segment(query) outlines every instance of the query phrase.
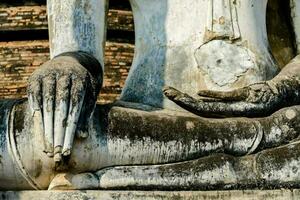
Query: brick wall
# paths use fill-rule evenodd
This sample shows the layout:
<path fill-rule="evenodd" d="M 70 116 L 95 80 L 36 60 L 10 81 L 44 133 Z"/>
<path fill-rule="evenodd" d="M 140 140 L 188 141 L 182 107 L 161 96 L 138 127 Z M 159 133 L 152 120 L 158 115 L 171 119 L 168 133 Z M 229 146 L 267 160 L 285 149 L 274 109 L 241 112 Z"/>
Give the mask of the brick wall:
<path fill-rule="evenodd" d="M 0 42 L 0 99 L 7 98 L 21 98 L 26 96 L 26 92 L 27 80 L 31 73 L 43 63 L 49 60 L 49 45 L 48 41 L 20 41 L 16 42 Z M 119 95 L 124 84 L 130 68 L 134 53 L 134 45 L 125 43 L 107 42 L 105 54 L 106 55 L 105 64 L 104 86 L 101 93 L 101 98 L 98 99 L 101 103 L 110 102 L 116 99 Z"/>
<path fill-rule="evenodd" d="M 49 59 L 49 54 L 48 41 L 27 41 L 25 42 L 1 42 L 0 45 L 0 98 L 20 98 L 25 96 L 26 90 L 26 82 L 31 73 L 43 63 Z"/>
<path fill-rule="evenodd" d="M 17 30 L 34 30 L 47 29 L 48 27 L 46 10 L 46 6 L 19 6 L 17 7 L 0 7 L 0 31 Z M 109 30 L 133 31 L 133 17 L 131 11 L 110 9 L 108 15 L 108 21 L 107 25 Z"/>
<path fill-rule="evenodd" d="M 105 67 L 104 86 L 101 92 L 101 102 L 110 102 L 116 99 L 119 95 L 124 85 L 129 72 L 130 66 L 131 66 L 134 54 L 134 45 L 126 43 L 116 43 L 106 42 L 105 61 Z"/>
<path fill-rule="evenodd" d="M 46 29 L 48 28 L 47 23 L 46 8 L 43 6 L 26 6 L 22 7 L 16 7 L 0 8 L 0 30 L 6 30 L 4 31 L 12 30 L 16 31 L 17 30 L 25 30 L 42 29 Z"/>

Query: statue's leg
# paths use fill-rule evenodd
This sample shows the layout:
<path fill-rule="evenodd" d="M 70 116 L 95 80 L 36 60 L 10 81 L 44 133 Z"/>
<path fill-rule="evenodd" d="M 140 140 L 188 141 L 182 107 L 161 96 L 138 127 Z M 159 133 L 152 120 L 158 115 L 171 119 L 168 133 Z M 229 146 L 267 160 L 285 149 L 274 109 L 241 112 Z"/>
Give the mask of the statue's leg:
<path fill-rule="evenodd" d="M 100 188 L 125 188 L 148 189 L 152 187 L 164 189 L 176 188 L 180 189 L 195 188 L 199 189 L 210 188 L 220 188 L 235 187 L 240 184 L 249 186 L 263 183 L 253 166 L 257 166 L 256 161 L 263 167 L 267 165 L 267 161 L 263 159 L 270 153 L 275 158 L 277 150 L 273 149 L 254 155 L 245 155 L 247 154 L 289 143 L 292 139 L 297 139 L 299 131 L 299 107 L 292 107 L 281 110 L 268 118 L 260 119 L 247 119 L 243 118 L 229 119 L 206 119 L 184 114 L 167 111 L 160 111 L 146 112 L 115 107 L 110 112 L 106 144 L 102 148 L 102 156 L 107 157 L 106 163 L 99 163 L 103 169 L 96 174 L 90 173 L 60 176 L 54 179 L 51 185 L 51 189 L 76 189 L 98 188 L 100 183 Z M 221 153 L 208 157 L 200 158 L 214 153 Z M 110 166 L 125 166 L 121 167 L 104 168 Z M 287 152 L 287 159 L 293 158 Z M 286 149 L 286 146 L 278 149 Z M 160 125 L 163 120 L 164 125 Z M 243 156 L 239 158 L 233 156 Z"/>
<path fill-rule="evenodd" d="M 130 165 L 152 165 L 172 163 L 197 159 L 213 153 L 224 153 L 239 156 L 245 155 L 262 149 L 275 147 L 285 144 L 298 137 L 300 114 L 298 106 L 282 109 L 268 118 L 256 119 L 237 118 L 219 119 L 206 119 L 191 114 L 164 110 L 152 111 L 146 111 L 117 107 L 103 111 L 103 107 L 97 107 L 93 119 L 89 125 L 89 133 L 90 137 L 84 140 L 76 140 L 73 153 L 69 159 L 63 164 L 62 168 L 54 166 L 54 161 L 43 152 L 43 146 L 39 139 L 42 132 L 35 125 L 36 120 L 30 114 L 27 103 L 23 103 L 14 107 L 11 117 L 11 130 L 9 130 L 10 137 L 15 144 L 11 155 L 21 161 L 10 163 L 10 165 L 24 170 L 20 173 L 40 188 L 47 188 L 57 172 L 68 172 L 76 174 L 84 172 L 91 172 L 113 166 Z M 8 133 L 7 128 L 8 113 L 3 117 L 2 127 L 3 133 Z M 3 157 L 10 159 L 7 147 L 3 147 Z M 0 171 L 4 181 L 9 166 Z M 23 176 L 18 176 L 11 179 L 15 181 Z M 1 108 L 7 112 L 11 110 L 5 107 Z M 7 141 L 7 136 L 2 140 Z"/>
<path fill-rule="evenodd" d="M 252 153 L 259 150 L 276 147 L 285 144 L 298 137 L 299 133 L 300 107 L 296 106 L 283 109 L 275 113 L 271 117 L 253 119 L 243 118 L 209 119 L 199 117 L 186 113 L 167 111 L 158 111 L 148 112 L 115 107 L 110 111 L 107 135 L 107 154 L 110 162 L 110 166 L 120 165 L 141 164 L 158 164 L 184 161 L 199 158 L 214 153 L 224 153 L 235 156 L 241 156 Z"/>
<path fill-rule="evenodd" d="M 151 189 L 156 188 L 164 190 L 175 189 L 181 190 L 184 189 L 202 189 L 222 189 L 265 188 L 300 187 L 300 161 L 299 157 L 300 153 L 300 142 L 296 142 L 277 148 L 266 150 L 256 154 L 242 157 L 234 157 L 223 154 L 219 154 L 191 161 L 172 164 L 149 166 L 125 166 L 112 168 L 100 171 L 97 173 L 100 183 L 99 187 L 105 189 Z"/>
<path fill-rule="evenodd" d="M 11 150 L 12 144 L 10 143 L 8 129 L 10 128 L 9 121 L 10 116 L 13 105 L 18 101 L 14 100 L 0 100 L 0 190 L 3 189 L 9 190 L 9 189 L 13 190 L 24 189 L 32 189 L 36 187 L 34 185 L 30 185 L 26 179 L 22 175 L 19 169 L 16 165 L 15 159 L 12 155 L 13 148 Z"/>
<path fill-rule="evenodd" d="M 215 153 L 223 153 L 240 156 L 245 155 L 263 149 L 283 145 L 298 137 L 300 114 L 298 106 L 282 109 L 268 118 L 256 119 L 237 118 L 219 119 L 206 119 L 191 114 L 164 110 L 154 111 L 146 111 L 117 107 L 113 107 L 110 111 L 100 112 L 100 106 L 96 109 L 93 119 L 90 123 L 89 133 L 90 137 L 84 140 L 76 140 L 73 153 L 61 168 L 56 168 L 53 161 L 43 151 L 43 146 L 39 138 L 41 132 L 34 125 L 36 121 L 32 118 L 27 110 L 27 103 L 16 105 L 11 116 L 11 130 L 9 130 L 10 137 L 15 144 L 12 155 L 21 162 L 11 162 L 10 165 L 23 170 L 21 174 L 41 188 L 47 188 L 53 177 L 58 171 L 74 173 L 91 172 L 109 167 L 125 165 L 153 165 L 180 162 L 196 159 Z M 8 133 L 7 126 L 8 113 L 3 117 L 2 124 L 4 132 Z M 9 166 L 1 170 L 1 183 L 5 178 Z M 2 156 L 8 159 L 10 155 L 5 146 Z M 23 176 L 18 176 L 11 179 L 15 181 Z M 11 110 L 4 106 L 3 108 L 7 113 Z M 8 141 L 6 136 L 3 141 Z M 107 118 L 104 113 L 108 113 Z"/>
<path fill-rule="evenodd" d="M 79 174 L 74 176 L 70 175 L 65 176 L 65 182 L 65 188 L 56 182 L 52 185 L 52 189 L 88 189 L 139 189 L 148 190 L 152 189 L 167 190 L 196 190 L 219 189 L 234 189 L 269 188 L 300 187 L 300 161 L 299 157 L 300 153 L 300 141 L 277 148 L 270 149 L 255 154 L 242 157 L 235 157 L 224 154 L 218 154 L 194 160 L 170 164 L 158 165 L 136 166 L 124 166 L 109 168 L 101 170 L 94 174 L 92 173 Z"/>

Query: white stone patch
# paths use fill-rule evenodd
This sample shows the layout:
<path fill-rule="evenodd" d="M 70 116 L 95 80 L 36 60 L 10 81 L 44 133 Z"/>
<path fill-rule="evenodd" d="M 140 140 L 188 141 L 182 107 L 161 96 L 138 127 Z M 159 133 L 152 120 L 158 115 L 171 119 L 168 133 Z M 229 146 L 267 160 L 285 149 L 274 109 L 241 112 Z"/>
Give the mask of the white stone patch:
<path fill-rule="evenodd" d="M 300 164 L 300 160 L 299 159 L 295 159 L 293 160 L 289 160 L 285 163 L 281 163 L 279 164 L 283 165 L 280 170 L 276 170 L 272 169 L 275 167 L 271 166 L 267 173 L 266 171 L 263 175 L 262 178 L 270 181 L 281 181 L 286 183 L 289 182 L 295 182 L 300 180 L 300 172 L 299 168 Z"/>
<path fill-rule="evenodd" d="M 297 115 L 297 114 L 294 110 L 288 109 L 290 110 L 287 110 L 285 114 L 288 119 L 290 120 L 294 119 Z"/>
<path fill-rule="evenodd" d="M 282 132 L 282 130 L 277 126 L 272 126 L 269 134 L 265 134 L 266 141 L 279 142 L 281 138 Z"/>
<path fill-rule="evenodd" d="M 276 126 L 278 125 L 273 125 L 270 130 L 270 132 L 265 134 L 265 139 L 267 143 L 275 143 L 279 144 L 284 140 L 283 135 L 285 133 L 289 132 L 291 129 L 288 125 L 284 124 L 286 125 Z"/>
<path fill-rule="evenodd" d="M 108 141 L 108 154 L 111 155 L 111 162 L 121 165 L 126 164 L 144 164 L 159 163 L 163 161 L 175 160 L 177 156 L 179 156 L 178 152 L 182 152 L 183 145 L 176 141 L 171 141 L 167 143 L 157 142 L 152 141 L 148 138 L 143 138 L 143 140 L 136 140 L 133 142 L 132 140 L 124 138 L 125 139 L 114 139 Z"/>
<path fill-rule="evenodd" d="M 195 124 L 193 122 L 189 121 L 187 121 L 186 124 L 186 129 L 189 130 L 194 129 L 195 128 Z"/>
<path fill-rule="evenodd" d="M 221 87 L 226 86 L 233 83 L 237 81 L 240 76 L 241 76 L 249 70 L 253 69 L 255 70 L 259 70 L 255 62 L 255 55 L 248 49 L 244 47 L 233 44 L 228 43 L 227 41 L 219 40 L 215 40 L 201 46 L 196 52 L 195 55 L 197 60 L 198 66 L 204 73 L 206 75 L 205 78 L 212 82 Z"/>
<path fill-rule="evenodd" d="M 234 171 L 234 170 L 229 162 L 226 162 L 225 164 L 212 170 L 208 170 L 204 171 L 201 177 L 201 181 L 202 180 L 208 184 L 215 184 L 221 181 L 221 182 L 228 183 L 236 183 L 237 179 L 236 175 Z M 190 182 L 191 181 L 193 177 L 189 177 L 191 178 Z"/>
<path fill-rule="evenodd" d="M 233 140 L 230 146 L 230 150 L 231 148 L 234 152 L 238 152 L 246 154 L 249 153 L 249 152 L 255 141 L 255 138 L 250 138 L 246 139 L 240 138 L 234 138 L 234 142 Z"/>

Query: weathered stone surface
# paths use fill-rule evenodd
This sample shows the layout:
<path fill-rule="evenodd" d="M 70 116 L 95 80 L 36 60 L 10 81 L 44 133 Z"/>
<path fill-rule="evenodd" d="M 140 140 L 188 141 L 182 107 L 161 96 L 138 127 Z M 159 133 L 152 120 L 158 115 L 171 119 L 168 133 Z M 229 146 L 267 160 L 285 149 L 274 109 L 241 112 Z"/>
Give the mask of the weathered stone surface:
<path fill-rule="evenodd" d="M 59 192 L 51 191 L 40 191 L 0 192 L 0 199 L 3 200 L 75 200 L 133 200 L 131 199 L 140 200 L 197 200 L 201 199 L 206 200 L 298 200 L 300 197 L 300 190 L 246 190 L 244 191 L 212 191 L 208 192 L 200 191 L 174 192 L 166 192 L 144 191 L 75 191 L 71 192 L 63 191 Z"/>
<path fill-rule="evenodd" d="M 49 158 L 43 151 L 40 126 L 36 126 L 39 118 L 36 114 L 32 120 L 29 111 L 25 112 L 28 104 L 24 103 L 15 107 L 11 120 L 9 138 L 14 143 L 8 147 L 14 150 L 12 155 L 7 153 L 6 146 L 0 146 L 8 160 L 13 156 L 18 160 L 18 169 L 22 169 L 22 175 L 12 178 L 12 182 L 19 180 L 24 176 L 29 182 L 24 187 L 28 188 L 30 183 L 38 189 L 47 189 L 51 181 L 57 172 L 73 173 L 73 174 L 100 171 L 92 174 L 99 178 L 99 185 L 91 185 L 88 181 L 78 189 L 127 189 L 186 190 L 254 188 L 292 188 L 298 186 L 299 177 L 298 162 L 299 143 L 289 143 L 299 136 L 299 110 L 297 106 L 281 110 L 268 118 L 256 119 L 251 120 L 243 118 L 229 119 L 206 119 L 187 113 L 152 109 L 146 106 L 139 106 L 146 111 L 115 107 L 107 114 L 108 108 L 99 106 L 96 110 L 93 120 L 89 124 L 89 137 L 84 140 L 76 139 L 71 157 L 59 166 L 54 166 L 53 158 Z M 13 171 L 12 168 L 3 168 L 4 175 L 6 170 Z M 12 189 L 3 184 L 1 189 Z M 244 155 L 259 151 L 260 152 L 247 156 Z M 127 107 L 134 107 L 134 105 L 127 105 Z M 281 147 L 277 147 L 284 144 L 288 144 Z M 9 141 L 6 136 L 4 140 Z M 72 186 L 65 189 L 72 189 Z M 272 164 L 276 159 L 276 164 Z"/>
<path fill-rule="evenodd" d="M 240 1 L 226 1 L 198 0 L 193 2 L 180 0 L 172 1 L 143 1 L 131 0 L 135 20 L 136 40 L 136 56 L 121 96 L 121 100 L 141 103 L 164 108 L 179 109 L 176 105 L 164 97 L 162 89 L 166 85 L 171 86 L 191 95 L 195 95 L 199 89 L 222 90 L 230 90 L 261 81 L 271 79 L 279 70 L 271 53 L 267 39 L 266 20 L 266 13 L 267 1 L 252 1 L 248 0 Z"/>
<path fill-rule="evenodd" d="M 73 97 L 83 97 L 82 93 L 72 89 L 70 85 L 84 88 L 85 78 L 80 77 L 75 63 L 66 61 L 67 66 L 49 67 L 52 73 L 48 74 L 42 70 L 37 72 L 30 81 L 29 100 L 31 104 L 24 102 L 14 106 L 12 110 L 5 106 L 1 108 L 5 114 L 2 119 L 2 131 L 6 133 L 1 146 L 2 154 L 6 165 L 10 164 L 14 167 L 3 167 L 1 178 L 16 184 L 15 188 L 54 189 L 90 189 L 197 190 L 259 188 L 299 188 L 299 154 L 300 150 L 299 133 L 299 65 L 293 65 L 284 69 L 288 74 L 275 77 L 283 80 L 278 87 L 255 87 L 247 93 L 246 103 L 265 103 L 268 107 L 273 102 L 277 103 L 276 94 L 280 94 L 278 89 L 295 96 L 286 96 L 294 107 L 284 108 L 264 118 L 249 119 L 245 118 L 209 119 L 199 117 L 189 113 L 148 107 L 179 109 L 174 104 L 163 97 L 162 86 L 167 85 L 175 86 L 192 95 L 200 88 L 228 90 L 273 78 L 278 69 L 269 49 L 265 24 L 267 0 L 223 1 L 217 3 L 213 0 L 181 1 L 140 1 L 132 0 L 133 10 L 135 16 L 137 35 L 135 60 L 122 96 L 123 100 L 145 104 L 134 109 L 132 102 L 124 108 L 116 107 L 97 107 L 92 118 L 87 118 L 86 129 L 80 133 L 86 137 L 78 137 L 71 152 L 72 144 L 67 143 L 67 154 L 61 157 L 62 142 L 55 145 L 53 161 L 53 151 L 45 151 L 45 142 L 49 133 L 47 124 L 54 121 L 54 136 L 60 139 L 75 137 L 75 128 L 72 128 L 72 135 L 64 134 L 68 127 L 77 125 L 76 121 L 67 121 L 75 116 L 79 117 L 81 108 L 72 113 L 74 107 L 81 107 L 83 101 L 73 101 Z M 75 0 L 58 1 L 48 0 L 51 57 L 67 51 L 87 51 L 103 64 L 104 58 L 106 0 L 79 1 Z M 48 97 L 47 89 L 57 88 L 54 94 L 49 95 L 49 105 L 44 105 L 43 97 Z M 67 72 L 74 74 L 72 85 L 68 79 L 59 78 Z M 218 110 L 208 107 L 207 112 L 211 111 L 221 112 L 231 107 L 223 106 Z M 9 189 L 15 186 L 0 182 L 1 189 Z M 54 96 L 57 101 L 59 106 L 53 105 Z M 177 26 L 178 18 L 182 22 L 182 26 Z M 46 116 L 55 110 L 58 114 Z M 192 16 L 200 21 L 190 20 Z M 238 116 L 244 116 L 242 110 Z M 96 95 L 98 89 L 93 89 Z M 54 87 L 56 81 L 58 86 Z"/>
<path fill-rule="evenodd" d="M 58 55 L 66 52 L 81 51 L 87 52 L 96 58 L 100 62 L 103 72 L 104 70 L 104 50 L 106 39 L 106 26 L 108 6 L 108 0 L 93 0 L 87 1 L 77 0 L 67 0 L 62 3 L 56 0 L 47 0 L 47 13 L 49 25 L 49 32 L 50 54 L 51 59 Z"/>
<path fill-rule="evenodd" d="M 5 183 L 7 189 L 12 189 L 16 190 L 25 189 L 32 189 L 32 188 L 28 186 L 27 180 L 22 177 L 21 173 L 18 169 L 18 167 L 14 161 L 14 158 L 10 156 L 4 156 L 6 155 L 10 155 L 12 149 L 9 148 L 8 132 L 8 128 L 10 111 L 12 109 L 13 105 L 17 103 L 17 101 L 15 100 L 1 100 L 0 103 L 0 144 L 1 148 L 0 153 L 0 177 L 2 177 L 0 182 Z"/>

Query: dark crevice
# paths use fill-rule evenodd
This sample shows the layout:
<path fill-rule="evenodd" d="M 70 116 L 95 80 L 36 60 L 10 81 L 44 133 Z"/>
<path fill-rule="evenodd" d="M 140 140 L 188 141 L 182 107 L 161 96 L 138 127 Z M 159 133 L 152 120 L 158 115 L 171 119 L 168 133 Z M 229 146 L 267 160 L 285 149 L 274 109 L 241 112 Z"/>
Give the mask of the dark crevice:
<path fill-rule="evenodd" d="M 1 31 L 0 34 L 0 41 L 2 42 L 15 41 L 19 41 L 38 40 L 48 40 L 49 38 L 48 34 L 48 30 L 23 30 L 19 31 Z"/>
<path fill-rule="evenodd" d="M 49 38 L 48 34 L 48 30 L 23 30 L 21 31 L 0 31 L 0 42 L 17 41 L 40 40 L 48 40 Z M 113 42 L 129 43 L 133 44 L 135 39 L 134 36 L 134 32 L 128 31 L 109 30 L 107 33 L 107 40 Z"/>
<path fill-rule="evenodd" d="M 278 0 L 269 0 L 267 10 L 267 18 L 266 22 L 267 24 L 268 38 L 270 43 L 271 50 L 280 66 L 283 67 L 296 55 L 296 49 L 295 36 L 294 29 L 292 25 L 291 13 L 290 4 L 290 0 L 285 1 L 285 0 L 280 1 Z"/>
<path fill-rule="evenodd" d="M 0 0 L 0 7 L 20 6 L 27 6 L 42 5 L 46 5 L 46 0 Z M 110 9 L 127 10 L 131 10 L 131 8 L 130 4 L 128 0 L 109 0 L 109 5 Z"/>
<path fill-rule="evenodd" d="M 293 25 L 292 16 L 291 12 L 292 12 L 290 5 L 291 5 L 291 0 L 286 0 L 288 1 L 283 1 L 283 2 L 287 2 L 282 5 L 284 10 L 284 13 L 286 13 L 287 24 L 288 30 L 290 30 L 291 35 L 291 39 L 293 42 L 294 53 L 296 54 L 297 50 L 296 37 Z M 282 3 L 282 1 L 280 2 Z"/>
<path fill-rule="evenodd" d="M 130 5 L 129 0 L 109 0 L 109 7 L 110 9 L 123 10 L 131 10 L 131 6 Z"/>
<path fill-rule="evenodd" d="M 112 42 L 129 43 L 134 44 L 135 40 L 135 33 L 131 31 L 126 31 L 112 30 L 108 30 L 107 33 L 107 40 Z"/>
<path fill-rule="evenodd" d="M 31 6 L 46 5 L 46 0 L 0 0 L 0 7 L 4 7 L 19 6 Z"/>

